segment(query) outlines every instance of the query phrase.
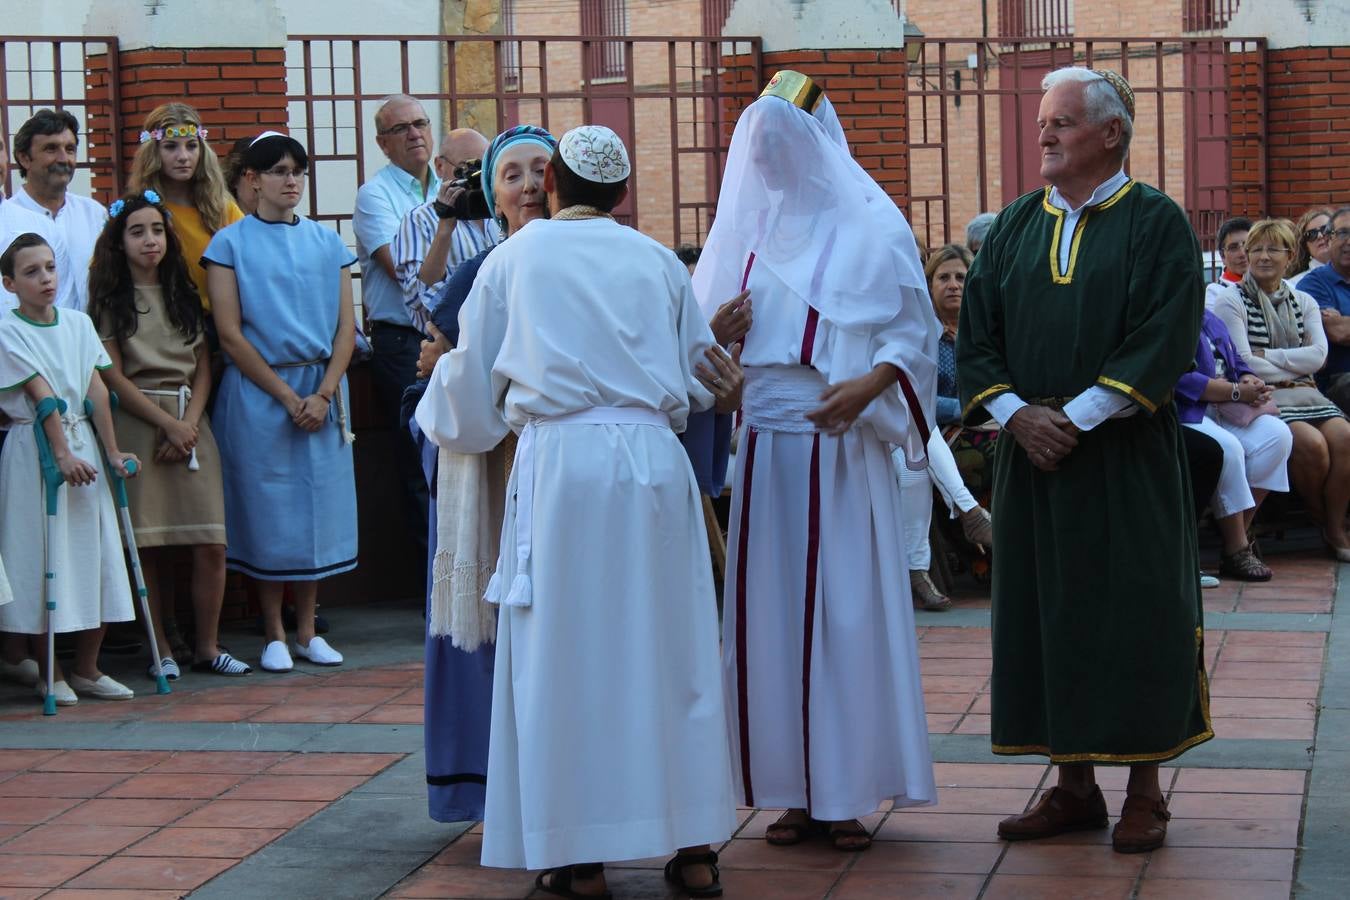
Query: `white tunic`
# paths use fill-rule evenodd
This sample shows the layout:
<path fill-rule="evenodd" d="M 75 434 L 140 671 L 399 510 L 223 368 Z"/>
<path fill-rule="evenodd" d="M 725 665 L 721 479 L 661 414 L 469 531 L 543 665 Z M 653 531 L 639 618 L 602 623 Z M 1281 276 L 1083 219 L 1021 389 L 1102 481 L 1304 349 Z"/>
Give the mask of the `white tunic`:
<path fill-rule="evenodd" d="M 748 278 L 756 313 L 742 356 L 747 385 L 733 491 L 724 613 L 723 665 L 736 780 L 746 806 L 806 808 L 816 819 L 844 821 L 872 813 L 886 799 L 898 807 L 934 803 L 936 797 L 905 560 L 902 516 L 888 443 L 905 444 L 912 417 L 898 388 L 877 398 L 840 438 L 816 433 L 803 414 L 816 406 L 833 370 L 851 374 L 888 361 L 911 373 L 933 363 L 924 356 L 928 332 L 909 315 L 861 333 L 846 333 L 819 319 L 765 267 L 753 267 Z M 928 302 L 912 291 L 905 303 Z M 932 396 L 924 413 L 931 422 Z"/>
<path fill-rule="evenodd" d="M 723 841 L 734 827 L 734 806 L 719 672 L 716 606 L 700 500 L 692 470 L 677 437 L 691 408 L 706 409 L 713 401 L 691 372 L 713 340 L 694 300 L 686 269 L 668 250 L 638 232 L 605 219 L 531 222 L 488 256 L 460 313 L 460 345 L 439 361 L 416 415 L 421 428 L 436 444 L 460 452 L 484 452 L 533 421 L 534 468 L 529 565 L 517 567 L 517 523 L 523 449 L 512 472 L 498 568 L 504 600 L 520 569 L 531 578 L 530 606 L 502 605 L 497 640 L 482 863 L 491 866 L 536 868 L 657 856 L 679 847 Z M 541 420 L 592 410 L 601 417 L 615 407 L 666 413 L 671 427 L 636 424 L 538 424 Z"/>
<path fill-rule="evenodd" d="M 80 488 L 66 484 L 60 488 L 52 551 L 56 631 L 61 633 L 98 628 L 102 623 L 132 620 L 134 614 L 116 514 L 96 433 L 83 415 L 83 404 L 91 378 L 111 364 L 91 321 L 83 312 L 58 308 L 54 324 L 40 325 L 23 318 L 16 309 L 0 312 L 0 408 L 14 420 L 0 459 L 0 492 L 5 499 L 0 511 L 0 556 L 7 560 L 9 582 L 18 601 L 0 607 L 0 631 L 34 634 L 46 631 L 46 615 L 42 607 L 44 551 L 47 523 L 36 441 L 32 426 L 34 407 L 22 385 L 39 374 L 68 405 L 65 434 L 72 453 L 92 464 L 99 474 L 94 483 Z"/>

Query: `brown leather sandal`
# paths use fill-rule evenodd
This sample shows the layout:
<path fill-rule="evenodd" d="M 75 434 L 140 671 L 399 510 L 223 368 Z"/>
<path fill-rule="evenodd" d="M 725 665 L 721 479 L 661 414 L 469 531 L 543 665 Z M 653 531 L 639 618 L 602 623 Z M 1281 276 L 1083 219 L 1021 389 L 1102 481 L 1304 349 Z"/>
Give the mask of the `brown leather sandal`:
<path fill-rule="evenodd" d="M 1261 561 L 1252 550 L 1252 546 L 1248 545 L 1233 554 L 1222 556 L 1219 569 L 1220 575 L 1248 582 L 1262 582 L 1269 581 L 1273 575 L 1272 570 Z"/>
<path fill-rule="evenodd" d="M 867 829 L 854 819 L 850 822 L 841 823 L 831 826 L 828 830 L 828 836 L 835 849 L 844 852 L 860 852 L 869 849 L 872 844 L 872 838 Z"/>
<path fill-rule="evenodd" d="M 804 810 L 791 809 L 784 812 L 779 819 L 765 829 L 765 839 L 767 843 L 777 846 L 791 846 L 801 843 L 809 837 L 824 833 L 824 824 L 809 817 Z M 802 817 L 788 822 L 788 817 L 796 815 Z"/>

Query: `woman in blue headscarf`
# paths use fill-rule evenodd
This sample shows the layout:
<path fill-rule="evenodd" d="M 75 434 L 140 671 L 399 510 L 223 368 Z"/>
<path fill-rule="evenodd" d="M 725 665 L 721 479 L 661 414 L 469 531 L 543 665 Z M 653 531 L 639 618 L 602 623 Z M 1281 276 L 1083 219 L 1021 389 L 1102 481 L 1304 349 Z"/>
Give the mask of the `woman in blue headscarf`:
<path fill-rule="evenodd" d="M 480 601 L 494 566 L 506 479 L 506 461 L 513 456 L 513 446 L 469 457 L 440 450 L 423 436 L 413 417 L 409 425 L 419 446 L 437 511 L 431 522 L 425 689 L 425 741 L 430 817 L 441 822 L 481 820 L 484 808 L 494 657 L 495 611 Z M 558 143 L 546 130 L 521 124 L 496 136 L 482 160 L 482 185 L 487 205 L 508 237 L 535 219 L 549 215 L 542 175 Z M 458 314 L 491 247 L 455 269 L 436 307 L 429 328 L 434 339 L 424 343 L 417 373 L 425 380 L 438 358 L 454 346 L 458 338 Z M 405 395 L 404 408 L 417 404 L 417 398 Z"/>

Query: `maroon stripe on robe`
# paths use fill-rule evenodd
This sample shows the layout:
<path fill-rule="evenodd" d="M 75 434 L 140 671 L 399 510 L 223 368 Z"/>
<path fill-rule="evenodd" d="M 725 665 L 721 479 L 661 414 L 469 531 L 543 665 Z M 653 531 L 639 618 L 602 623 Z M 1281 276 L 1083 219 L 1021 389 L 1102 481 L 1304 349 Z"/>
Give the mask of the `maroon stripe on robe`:
<path fill-rule="evenodd" d="M 738 545 L 738 562 L 736 574 L 737 603 L 736 610 L 737 697 L 740 753 L 746 806 L 754 806 L 750 756 L 750 737 L 748 700 L 746 594 L 748 566 L 748 536 L 750 521 L 750 511 L 757 433 L 751 426 L 747 431 L 746 454 Z"/>
<path fill-rule="evenodd" d="M 802 708 L 803 750 L 806 802 L 808 812 L 811 806 L 810 733 L 810 700 L 811 668 L 816 602 L 820 530 L 820 435 L 818 431 L 813 437 L 809 479 L 808 540 L 806 563 L 806 583 L 805 587 L 802 677 Z"/>
<path fill-rule="evenodd" d="M 926 448 L 930 435 L 930 429 L 923 414 L 922 408 L 915 392 L 907 376 L 897 366 L 897 379 L 910 413 L 912 421 L 918 430 L 924 446 Z"/>

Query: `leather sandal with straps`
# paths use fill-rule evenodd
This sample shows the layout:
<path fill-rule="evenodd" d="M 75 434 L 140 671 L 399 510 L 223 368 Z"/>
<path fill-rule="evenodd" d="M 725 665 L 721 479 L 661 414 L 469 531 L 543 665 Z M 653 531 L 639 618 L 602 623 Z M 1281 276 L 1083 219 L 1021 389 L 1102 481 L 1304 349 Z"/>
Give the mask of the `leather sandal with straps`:
<path fill-rule="evenodd" d="M 1220 575 L 1248 582 L 1262 582 L 1269 581 L 1273 575 L 1273 571 L 1258 558 L 1250 544 L 1232 554 L 1222 556 L 1220 564 Z"/>
<path fill-rule="evenodd" d="M 690 897 L 696 898 L 719 897 L 723 895 L 723 889 L 720 883 L 720 870 L 718 866 L 719 855 L 713 850 L 695 853 L 679 853 L 665 864 L 664 879 Z M 711 883 L 703 886 L 694 886 L 687 882 L 683 871 L 687 866 L 707 865 L 711 872 Z"/>
<path fill-rule="evenodd" d="M 1147 852 L 1161 847 L 1165 840 L 1168 822 L 1171 816 L 1165 800 L 1138 795 L 1128 795 L 1124 802 L 1120 818 L 1113 831 L 1112 838 L 1113 850 L 1122 853 L 1136 853 Z"/>
<path fill-rule="evenodd" d="M 600 893 L 583 893 L 573 889 L 574 882 L 579 879 L 592 879 L 604 874 L 603 863 L 589 863 L 565 866 L 543 871 L 536 878 L 536 888 L 548 894 L 574 900 L 612 900 L 612 893 L 607 890 Z"/>
<path fill-rule="evenodd" d="M 952 605 L 951 600 L 940 591 L 927 572 L 922 570 L 910 570 L 910 584 L 914 609 L 923 611 L 940 612 L 949 610 Z"/>

